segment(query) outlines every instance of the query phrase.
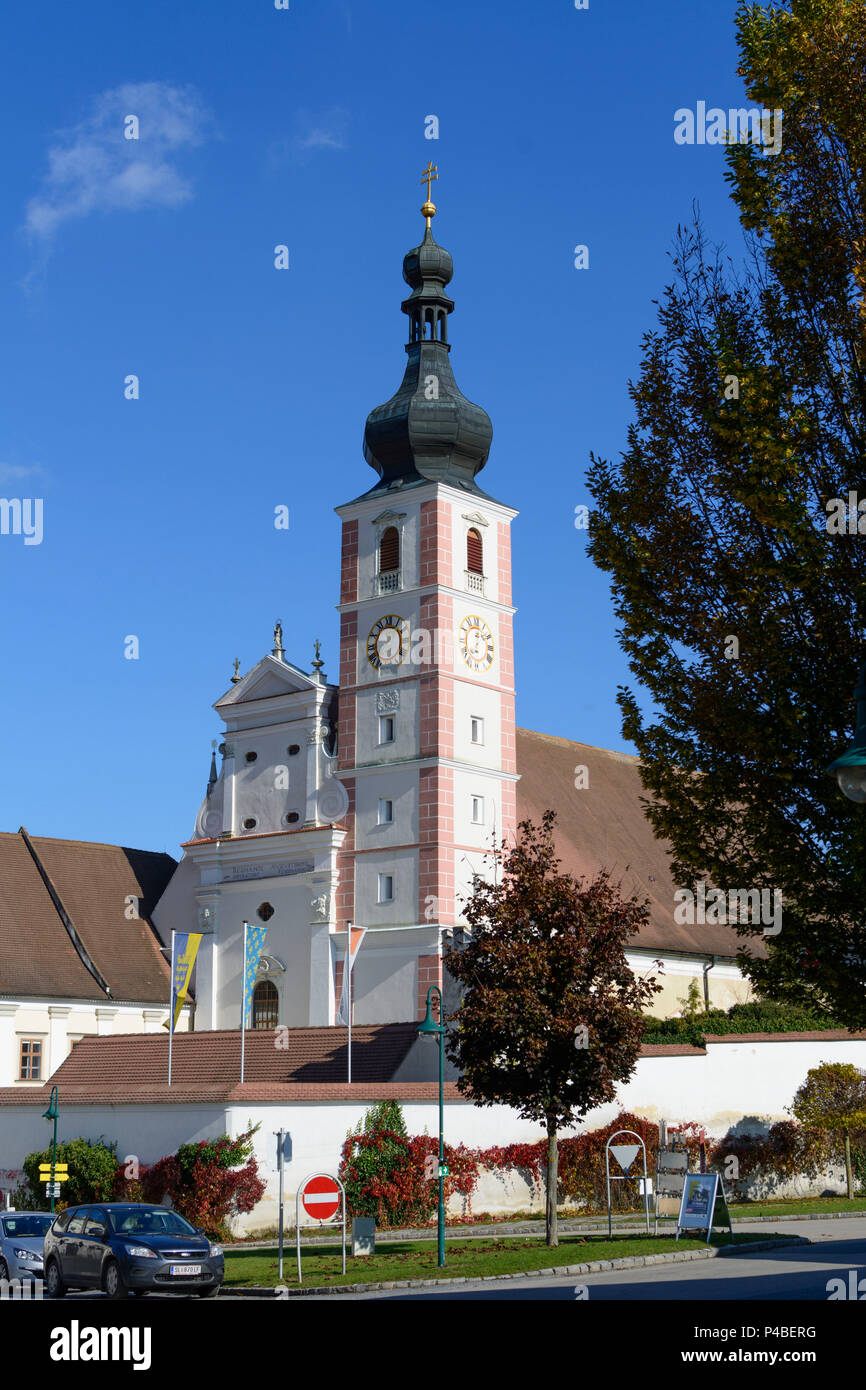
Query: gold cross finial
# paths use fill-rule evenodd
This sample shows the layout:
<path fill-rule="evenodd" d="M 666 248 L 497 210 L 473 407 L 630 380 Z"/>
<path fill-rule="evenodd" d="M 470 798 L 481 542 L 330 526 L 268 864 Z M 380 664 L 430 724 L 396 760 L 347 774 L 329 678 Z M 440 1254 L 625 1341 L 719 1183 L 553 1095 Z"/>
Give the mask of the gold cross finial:
<path fill-rule="evenodd" d="M 431 199 L 431 185 L 433 180 L 438 180 L 437 166 L 433 166 L 432 162 L 428 162 L 427 168 L 422 174 L 421 182 L 427 184 L 427 199 L 421 210 L 422 214 L 426 219 L 427 228 L 430 228 L 432 216 L 436 214 L 436 208 Z"/>

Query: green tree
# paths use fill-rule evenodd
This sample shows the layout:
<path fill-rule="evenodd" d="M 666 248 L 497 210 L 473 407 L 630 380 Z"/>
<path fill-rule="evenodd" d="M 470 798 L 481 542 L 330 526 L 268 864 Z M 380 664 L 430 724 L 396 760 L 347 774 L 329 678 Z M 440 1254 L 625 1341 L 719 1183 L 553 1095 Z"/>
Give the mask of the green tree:
<path fill-rule="evenodd" d="M 818 1067 L 810 1069 L 805 1080 L 796 1092 L 790 1111 L 803 1126 L 823 1136 L 834 1136 L 841 1140 L 845 1167 L 848 1200 L 854 1196 L 854 1187 L 851 1148 L 851 1133 L 866 1129 L 866 1074 L 851 1064 L 837 1063 L 822 1063 Z"/>
<path fill-rule="evenodd" d="M 558 1131 L 615 1096 L 615 1082 L 628 1080 L 640 1053 L 643 1027 L 642 1009 L 660 988 L 653 979 L 636 979 L 628 965 L 624 951 L 629 939 L 648 919 L 648 907 L 636 898 L 623 899 L 604 871 L 587 883 L 560 872 L 554 849 L 555 812 L 545 811 L 541 826 L 522 821 L 516 846 L 496 845 L 494 882 L 475 873 L 464 914 L 472 935 L 462 949 L 448 949 L 444 964 L 466 988 L 446 1040 L 447 1053 L 460 1070 L 459 1089 L 478 1105 L 512 1105 L 522 1117 L 544 1125 L 547 1133 L 546 1229 L 548 1245 L 557 1246 Z"/>
<path fill-rule="evenodd" d="M 621 641 L 643 696 L 629 686 L 619 692 L 624 734 L 637 747 L 653 831 L 671 845 L 675 880 L 686 889 L 703 879 L 721 888 L 781 892 L 782 930 L 769 934 L 756 914 L 735 923 L 744 943 L 741 964 L 764 996 L 830 1011 L 852 1028 L 866 1026 L 866 826 L 863 809 L 845 799 L 824 768 L 850 741 L 854 717 L 852 693 L 863 656 L 866 615 L 866 513 L 855 517 L 855 534 L 835 534 L 836 500 L 864 486 L 866 417 L 866 0 L 788 0 L 778 4 L 741 4 L 736 18 L 741 72 L 751 104 L 783 112 L 782 149 L 775 155 L 748 143 L 729 145 L 727 178 L 740 215 L 747 251 L 741 269 L 710 247 L 698 220 L 678 233 L 671 280 L 660 302 L 657 326 L 644 337 L 640 376 L 630 389 L 635 411 L 624 454 L 616 464 L 593 457 L 588 480 L 596 505 L 590 517 L 590 554 L 611 577 Z M 761 936 L 767 951 L 748 949 Z"/>

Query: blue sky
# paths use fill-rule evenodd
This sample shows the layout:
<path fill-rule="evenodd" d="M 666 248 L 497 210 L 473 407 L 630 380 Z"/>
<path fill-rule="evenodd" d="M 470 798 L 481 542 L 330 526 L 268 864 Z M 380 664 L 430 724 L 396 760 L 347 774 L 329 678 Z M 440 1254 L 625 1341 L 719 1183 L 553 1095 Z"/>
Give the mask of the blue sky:
<path fill-rule="evenodd" d="M 710 234 L 738 254 L 740 238 L 719 147 L 675 145 L 673 111 L 683 106 L 744 104 L 734 41 L 735 0 L 595 0 L 582 12 L 570 0 L 409 3 L 404 0 L 294 0 L 281 12 L 268 0 L 199 0 L 131 6 L 5 0 L 3 25 L 0 247 L 0 496 L 44 499 L 43 543 L 0 535 L 0 809 L 0 828 L 170 851 L 191 833 L 219 723 L 210 705 L 226 690 L 235 656 L 245 671 L 271 647 L 274 618 L 282 617 L 288 658 L 307 668 L 319 636 L 328 676 L 336 679 L 339 524 L 332 507 L 362 493 L 376 478 L 360 452 L 365 415 L 394 392 L 404 371 L 401 258 L 422 236 L 420 172 L 430 158 L 438 165 L 436 237 L 455 257 L 452 365 L 462 390 L 491 414 L 495 441 L 480 484 L 521 513 L 513 529 L 519 724 L 597 745 L 625 750 L 614 694 L 629 673 L 617 643 L 608 583 L 585 556 L 586 533 L 573 528 L 590 451 L 613 457 L 623 448 L 631 412 L 626 387 L 670 270 L 671 239 L 698 200 Z M 142 139 L 123 141 L 123 116 L 139 112 Z M 290 270 L 273 269 L 275 244 L 290 246 Z M 589 246 L 589 270 L 574 270 L 574 245 Z M 290 507 L 290 530 L 273 529 L 276 505 Z M 124 400 L 124 378 L 140 377 L 140 399 Z M 439 140 L 424 139 L 426 115 L 439 116 Z M 140 659 L 124 659 L 124 638 L 139 637 Z"/>

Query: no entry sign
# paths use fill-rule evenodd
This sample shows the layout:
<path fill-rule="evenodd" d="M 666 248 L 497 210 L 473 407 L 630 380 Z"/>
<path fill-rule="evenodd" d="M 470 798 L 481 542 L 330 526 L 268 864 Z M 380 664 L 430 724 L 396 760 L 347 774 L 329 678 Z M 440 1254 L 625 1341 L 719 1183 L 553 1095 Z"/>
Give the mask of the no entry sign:
<path fill-rule="evenodd" d="M 339 1210 L 341 1199 L 340 1188 L 334 1179 L 326 1175 L 319 1175 L 309 1179 L 302 1190 L 302 1202 L 305 1211 L 311 1218 L 322 1221 L 329 1221 Z"/>
<path fill-rule="evenodd" d="M 296 1199 L 296 1231 L 298 1283 L 302 1284 L 301 1243 L 301 1205 L 307 1216 L 320 1223 L 340 1224 L 342 1228 L 342 1273 L 346 1274 L 346 1206 L 344 1189 L 339 1180 L 329 1174 L 317 1173 L 307 1177 L 298 1188 Z"/>

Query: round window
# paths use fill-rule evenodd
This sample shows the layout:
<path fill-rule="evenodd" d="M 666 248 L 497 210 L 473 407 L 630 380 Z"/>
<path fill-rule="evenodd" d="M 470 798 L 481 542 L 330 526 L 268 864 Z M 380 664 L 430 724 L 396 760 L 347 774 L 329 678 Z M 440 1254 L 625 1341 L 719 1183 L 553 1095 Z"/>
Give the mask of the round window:
<path fill-rule="evenodd" d="M 300 750 L 300 746 L 297 744 L 293 744 L 288 747 L 288 754 L 291 756 L 297 755 Z"/>
<path fill-rule="evenodd" d="M 300 819 L 300 814 L 296 811 L 287 814 L 286 819 L 287 823 L 292 824 L 296 824 Z"/>
<path fill-rule="evenodd" d="M 274 914 L 274 909 L 270 903 L 264 901 L 257 910 L 257 914 L 260 919 L 265 922 L 269 921 Z"/>
<path fill-rule="evenodd" d="M 254 829 L 257 823 L 256 818 L 246 818 L 243 823 L 245 829 L 250 830 Z"/>
<path fill-rule="evenodd" d="M 248 764 L 253 763 L 257 760 L 257 753 L 254 751 L 249 751 L 246 755 L 246 761 Z"/>

